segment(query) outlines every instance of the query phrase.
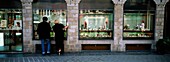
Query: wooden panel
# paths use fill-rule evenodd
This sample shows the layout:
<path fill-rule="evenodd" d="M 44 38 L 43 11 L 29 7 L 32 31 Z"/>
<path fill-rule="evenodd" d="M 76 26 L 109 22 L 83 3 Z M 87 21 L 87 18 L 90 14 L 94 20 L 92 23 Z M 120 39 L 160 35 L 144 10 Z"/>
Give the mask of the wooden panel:
<path fill-rule="evenodd" d="M 108 44 L 83 44 L 82 46 L 82 50 L 110 50 L 110 45 Z"/>
<path fill-rule="evenodd" d="M 151 44 L 126 44 L 126 50 L 150 50 L 151 48 Z"/>

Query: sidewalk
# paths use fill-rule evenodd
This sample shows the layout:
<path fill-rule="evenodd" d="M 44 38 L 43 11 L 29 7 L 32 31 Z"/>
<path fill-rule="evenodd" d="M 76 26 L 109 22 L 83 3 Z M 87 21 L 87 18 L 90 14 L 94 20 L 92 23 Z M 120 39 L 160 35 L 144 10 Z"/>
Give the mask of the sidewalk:
<path fill-rule="evenodd" d="M 69 53 L 65 53 L 64 55 L 60 55 L 60 56 L 56 54 L 49 55 L 47 56 L 43 56 L 40 54 L 0 54 L 0 55 L 4 55 L 5 56 L 0 58 L 0 62 L 170 62 L 170 55 L 168 54 L 163 55 L 159 55 L 149 52 L 111 52 L 107 51 L 103 52 L 97 51 L 99 52 L 93 52 L 87 51 L 89 52 L 85 52 Z"/>

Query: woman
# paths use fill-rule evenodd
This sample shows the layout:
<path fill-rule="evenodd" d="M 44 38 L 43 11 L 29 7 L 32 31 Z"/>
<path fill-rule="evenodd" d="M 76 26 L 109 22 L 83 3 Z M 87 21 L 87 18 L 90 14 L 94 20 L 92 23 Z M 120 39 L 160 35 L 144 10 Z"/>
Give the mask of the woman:
<path fill-rule="evenodd" d="M 56 24 L 52 27 L 54 32 L 55 32 L 55 40 L 56 44 L 55 42 L 56 46 L 57 52 L 63 54 L 64 52 L 64 35 L 65 29 L 69 26 L 64 26 L 63 24 L 59 23 L 59 20 L 55 20 L 54 23 Z"/>

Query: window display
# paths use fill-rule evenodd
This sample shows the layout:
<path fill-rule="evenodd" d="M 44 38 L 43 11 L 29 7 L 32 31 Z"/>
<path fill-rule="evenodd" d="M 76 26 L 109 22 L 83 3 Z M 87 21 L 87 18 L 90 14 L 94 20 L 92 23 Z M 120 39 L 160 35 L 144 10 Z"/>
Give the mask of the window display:
<path fill-rule="evenodd" d="M 101 10 L 80 10 L 79 21 L 79 39 L 113 39 L 113 33 L 112 35 L 113 31 L 113 11 Z"/>
<path fill-rule="evenodd" d="M 0 44 L 1 42 L 0 47 L 0 51 L 12 51 L 16 52 L 14 51 L 20 51 L 18 52 L 22 51 L 22 41 L 23 43 L 22 38 L 23 38 L 22 35 L 22 10 L 20 9 L 0 9 L 0 41 L 1 39 Z"/>
<path fill-rule="evenodd" d="M 47 18 L 48 16 L 48 21 L 46 22 L 50 23 L 51 27 L 51 29 L 54 24 L 54 20 L 59 20 L 61 24 L 63 24 L 65 27 L 67 23 L 66 20 L 66 11 L 64 10 L 40 10 L 36 9 L 38 10 L 33 10 L 33 26 L 34 24 L 33 29 L 34 27 L 33 32 L 34 34 L 33 39 L 37 39 L 38 40 L 39 39 L 39 35 L 37 34 L 37 30 L 36 32 L 39 23 L 42 22 L 42 17 L 46 16 Z M 53 31 L 49 34 L 51 34 L 51 39 L 55 39 L 54 38 L 55 33 Z M 64 37 L 65 35 L 65 40 L 67 36 L 67 33 L 66 31 Z"/>
<path fill-rule="evenodd" d="M 153 39 L 153 35 L 154 25 L 154 13 L 150 12 L 137 12 L 139 13 L 133 12 L 125 12 L 124 15 L 124 25 L 123 29 L 124 27 L 124 31 L 123 35 L 124 39 L 134 39 L 132 38 L 136 39 L 134 38 L 138 39 L 136 38 L 140 39 L 138 38 L 149 39 Z"/>

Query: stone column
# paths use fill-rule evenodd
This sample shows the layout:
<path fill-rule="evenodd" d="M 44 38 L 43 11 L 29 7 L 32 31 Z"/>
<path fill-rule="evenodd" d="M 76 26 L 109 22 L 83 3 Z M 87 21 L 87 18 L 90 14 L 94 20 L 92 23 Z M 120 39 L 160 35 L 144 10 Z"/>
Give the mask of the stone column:
<path fill-rule="evenodd" d="M 23 52 L 25 53 L 29 53 L 34 52 L 34 45 L 32 43 L 32 1 L 34 0 L 21 0 L 22 4 L 22 10 L 23 14 L 22 12 L 23 20 L 23 50 L 24 48 Z"/>
<path fill-rule="evenodd" d="M 78 26 L 78 20 L 79 8 L 79 4 L 80 0 L 65 0 L 67 3 L 67 19 L 69 26 L 68 31 L 67 42 L 64 44 L 66 44 L 65 49 L 66 52 L 76 52 L 81 50 L 81 45 L 78 41 L 78 29 L 79 31 Z"/>
<path fill-rule="evenodd" d="M 155 41 L 160 40 L 158 39 L 163 39 L 163 35 L 164 23 L 164 17 L 165 11 L 165 7 L 166 3 L 170 0 L 154 0 L 156 4 L 156 18 L 155 23 L 156 21 L 155 28 Z"/>
<path fill-rule="evenodd" d="M 112 45 L 112 49 L 110 50 L 115 51 L 125 51 L 125 42 L 122 41 L 123 37 L 123 16 L 124 8 L 123 10 L 124 4 L 126 0 L 112 0 L 114 3 L 114 41 Z"/>
<path fill-rule="evenodd" d="M 165 11 L 165 7 L 166 3 L 170 0 L 154 0 L 156 4 L 156 14 L 155 27 L 155 40 L 152 47 L 154 50 L 156 46 L 154 45 L 156 45 L 156 41 L 160 40 L 158 39 L 163 39 L 163 35 L 164 25 L 164 19 L 165 15 L 164 17 Z"/>

